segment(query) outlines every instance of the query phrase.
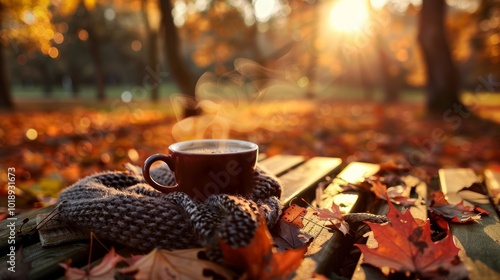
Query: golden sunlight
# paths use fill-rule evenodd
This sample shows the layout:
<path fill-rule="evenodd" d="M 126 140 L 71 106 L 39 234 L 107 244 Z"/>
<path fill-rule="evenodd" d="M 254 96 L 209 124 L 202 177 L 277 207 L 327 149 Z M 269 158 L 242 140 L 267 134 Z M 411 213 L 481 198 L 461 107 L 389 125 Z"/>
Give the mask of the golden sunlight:
<path fill-rule="evenodd" d="M 277 13 L 279 2 L 275 0 L 255 0 L 254 3 L 255 11 L 255 15 L 258 21 L 261 22 L 267 22 L 276 11 Z"/>
<path fill-rule="evenodd" d="M 364 25 L 368 18 L 368 11 L 365 0 L 338 0 L 334 5 L 330 13 L 329 19 L 329 23 L 331 27 L 339 31 L 344 32 L 353 32 L 359 30 Z"/>

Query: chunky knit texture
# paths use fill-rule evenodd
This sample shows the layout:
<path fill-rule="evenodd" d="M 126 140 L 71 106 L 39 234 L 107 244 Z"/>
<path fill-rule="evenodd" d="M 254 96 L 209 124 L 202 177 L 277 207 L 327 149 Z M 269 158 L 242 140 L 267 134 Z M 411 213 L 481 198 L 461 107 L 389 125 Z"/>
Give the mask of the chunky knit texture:
<path fill-rule="evenodd" d="M 268 225 L 273 225 L 279 218 L 281 206 L 279 202 L 281 187 L 276 179 L 259 168 L 254 171 L 254 187 L 251 193 L 245 197 L 224 194 L 212 195 L 204 202 L 195 201 L 182 192 L 175 192 L 168 194 L 160 193 L 146 183 L 140 172 L 105 172 L 84 178 L 62 192 L 59 198 L 59 212 L 62 219 L 81 228 L 92 230 L 99 238 L 108 239 L 144 251 L 148 251 L 154 248 L 175 249 L 191 248 L 203 246 L 209 249 L 217 249 L 219 239 L 234 247 L 245 245 L 252 239 L 260 218 L 264 216 Z M 156 181 L 166 185 L 174 185 L 174 175 L 165 165 L 151 170 L 151 175 Z"/>

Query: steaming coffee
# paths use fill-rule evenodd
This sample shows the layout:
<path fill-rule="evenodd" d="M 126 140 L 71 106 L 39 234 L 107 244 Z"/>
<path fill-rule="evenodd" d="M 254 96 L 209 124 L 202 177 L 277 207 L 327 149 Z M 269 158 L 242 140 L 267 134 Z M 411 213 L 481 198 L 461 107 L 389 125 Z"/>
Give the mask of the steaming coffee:
<path fill-rule="evenodd" d="M 258 147 L 256 144 L 250 142 L 237 140 L 193 140 L 191 141 L 179 142 L 169 146 L 169 154 L 158 154 L 150 156 L 144 163 L 143 172 L 146 181 L 157 190 L 167 193 L 174 191 L 184 192 L 195 199 L 204 200 L 210 195 L 223 193 L 244 195 L 249 193 L 253 185 L 253 172 L 257 161 Z M 157 161 L 164 161 L 175 174 L 176 185 L 172 186 L 165 186 L 156 182 L 150 175 L 150 169 L 152 164 Z"/>
<path fill-rule="evenodd" d="M 184 151 L 187 152 L 197 154 L 220 154 L 235 153 L 239 151 L 236 149 L 217 148 L 199 148 L 197 149 L 188 150 Z"/>

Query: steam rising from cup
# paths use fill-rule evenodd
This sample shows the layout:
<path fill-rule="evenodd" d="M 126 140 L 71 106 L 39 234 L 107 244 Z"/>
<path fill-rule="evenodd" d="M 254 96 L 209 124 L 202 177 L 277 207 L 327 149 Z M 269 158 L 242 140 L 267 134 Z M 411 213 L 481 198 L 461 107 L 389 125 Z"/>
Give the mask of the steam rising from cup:
<path fill-rule="evenodd" d="M 208 72 L 202 75 L 196 85 L 196 101 L 186 95 L 171 95 L 171 102 L 177 117 L 177 122 L 172 129 L 172 135 L 176 141 L 181 141 L 197 139 L 229 139 L 231 131 L 246 133 L 254 131 L 259 128 L 268 116 L 261 113 L 265 104 L 271 104 L 275 101 L 303 96 L 304 90 L 299 89 L 296 83 L 292 83 L 285 78 L 286 73 L 269 69 L 247 59 L 236 59 L 235 64 L 235 70 L 220 76 Z M 204 114 L 183 119 L 181 110 L 189 105 L 195 105 L 202 110 Z M 274 106 L 273 110 L 279 109 Z M 280 102 L 276 104 L 283 106 Z"/>

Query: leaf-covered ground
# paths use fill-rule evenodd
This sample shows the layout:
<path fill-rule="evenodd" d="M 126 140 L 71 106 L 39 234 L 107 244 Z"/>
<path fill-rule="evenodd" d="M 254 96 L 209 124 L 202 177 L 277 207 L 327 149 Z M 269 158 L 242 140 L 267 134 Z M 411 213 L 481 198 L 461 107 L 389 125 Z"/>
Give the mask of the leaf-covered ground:
<path fill-rule="evenodd" d="M 0 114 L 0 181 L 7 181 L 7 168 L 14 167 L 16 172 L 16 187 L 25 193 L 18 195 L 17 208 L 34 208 L 42 203 L 51 203 L 56 199 L 60 190 L 84 176 L 104 170 L 123 169 L 123 164 L 130 162 L 139 166 L 150 154 L 167 151 L 168 144 L 190 138 L 212 138 L 229 137 L 248 140 L 260 144 L 261 152 L 270 156 L 276 154 L 298 154 L 308 156 L 329 156 L 342 158 L 344 162 L 361 161 L 379 163 L 393 160 L 407 163 L 424 171 L 432 177 L 440 167 L 470 167 L 478 171 L 491 166 L 497 168 L 500 164 L 500 109 L 494 106 L 473 107 L 473 114 L 488 120 L 483 120 L 458 110 L 452 110 L 444 115 L 431 118 L 425 116 L 422 106 L 413 104 L 387 105 L 376 103 L 318 100 L 296 100 L 262 103 L 253 106 L 232 101 L 222 105 L 209 102 L 201 105 L 206 113 L 201 117 L 179 122 L 169 103 L 155 106 L 133 103 L 96 107 L 61 106 L 56 110 L 34 110 L 20 109 L 14 112 Z M 6 197 L 6 189 L 3 183 L 0 195 Z M 1 199 L 0 207 L 4 206 L 6 199 Z"/>

